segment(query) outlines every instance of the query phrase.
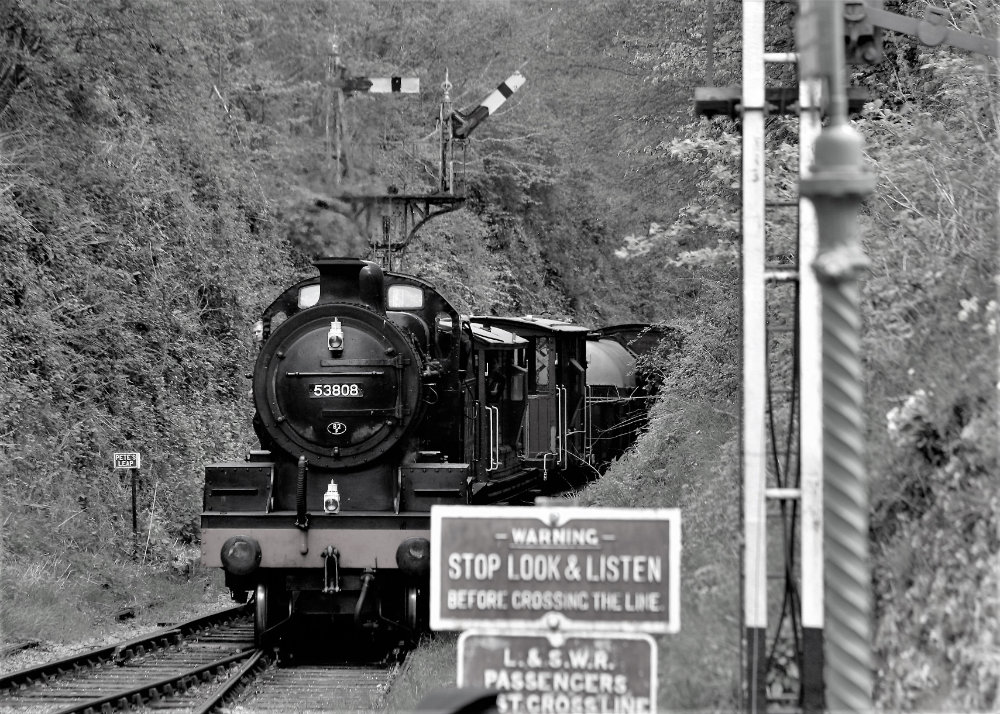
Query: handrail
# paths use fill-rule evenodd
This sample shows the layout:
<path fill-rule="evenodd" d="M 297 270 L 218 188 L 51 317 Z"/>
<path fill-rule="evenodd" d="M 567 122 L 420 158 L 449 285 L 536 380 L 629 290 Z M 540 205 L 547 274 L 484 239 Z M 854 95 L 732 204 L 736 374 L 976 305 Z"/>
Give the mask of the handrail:
<path fill-rule="evenodd" d="M 565 426 L 563 420 L 563 411 L 562 404 L 563 398 L 562 387 L 557 384 L 555 388 L 557 399 L 557 432 L 556 437 L 557 439 L 555 456 L 557 465 L 561 465 L 563 462 L 562 457 L 563 445 L 565 437 Z"/>
<path fill-rule="evenodd" d="M 500 430 L 500 411 L 498 407 L 494 407 L 495 419 L 495 457 L 494 468 L 499 469 L 501 465 L 500 456 L 500 441 L 501 437 Z"/>
<path fill-rule="evenodd" d="M 486 470 L 494 470 L 496 467 L 496 460 L 494 455 L 497 448 L 496 439 L 495 423 L 494 422 L 496 408 L 488 405 L 487 409 L 489 416 L 490 448 L 490 467 Z"/>
<path fill-rule="evenodd" d="M 477 400 L 472 403 L 472 418 L 473 436 L 472 440 L 473 450 L 473 460 L 477 462 L 481 460 L 481 448 L 480 444 L 481 438 L 480 402 Z"/>
<path fill-rule="evenodd" d="M 492 471 L 497 470 L 500 466 L 499 451 L 500 453 L 500 423 L 499 408 L 492 406 L 483 406 L 488 415 L 489 424 L 488 428 L 489 430 L 490 466 L 486 467 L 486 471 Z"/>
<path fill-rule="evenodd" d="M 562 401 L 563 415 L 563 439 L 562 443 L 563 447 L 563 462 L 564 466 L 568 466 L 568 440 L 569 430 L 568 407 L 568 391 L 566 387 L 562 387 L 563 397 Z"/>
<path fill-rule="evenodd" d="M 557 394 L 557 410 L 558 436 L 557 463 L 565 467 L 568 463 L 568 442 L 567 444 L 569 423 L 568 414 L 568 391 L 566 387 L 558 384 L 556 388 Z"/>
<path fill-rule="evenodd" d="M 530 427 L 530 417 L 531 407 L 530 400 L 526 394 L 525 403 L 524 416 L 522 421 L 524 452 L 524 456 L 530 458 L 532 454 L 530 447 L 530 438 L 531 434 Z"/>

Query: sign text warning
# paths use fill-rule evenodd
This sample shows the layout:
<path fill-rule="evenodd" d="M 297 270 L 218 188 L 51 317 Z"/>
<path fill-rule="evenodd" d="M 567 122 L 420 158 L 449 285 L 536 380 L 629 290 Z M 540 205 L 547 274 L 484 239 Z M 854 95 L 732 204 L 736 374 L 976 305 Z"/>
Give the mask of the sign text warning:
<path fill-rule="evenodd" d="M 562 613 L 567 627 L 578 625 L 587 629 L 632 629 L 656 633 L 676 632 L 679 628 L 679 584 L 680 528 L 679 512 L 673 509 L 610 509 L 563 507 L 488 507 L 436 506 L 432 508 L 431 623 L 432 629 L 457 629 L 503 623 L 507 627 L 530 627 L 549 613 Z"/>

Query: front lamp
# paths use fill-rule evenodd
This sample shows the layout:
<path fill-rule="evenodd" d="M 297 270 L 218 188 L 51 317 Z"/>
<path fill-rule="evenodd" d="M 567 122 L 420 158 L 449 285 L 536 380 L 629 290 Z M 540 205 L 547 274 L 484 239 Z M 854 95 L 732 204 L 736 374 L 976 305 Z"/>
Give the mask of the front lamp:
<path fill-rule="evenodd" d="M 341 502 L 338 487 L 335 481 L 331 481 L 328 486 L 328 488 L 324 495 L 323 505 L 325 512 L 335 514 L 340 512 Z"/>
<path fill-rule="evenodd" d="M 344 335 L 341 321 L 336 318 L 330 323 L 332 324 L 328 333 L 328 349 L 333 353 L 338 354 L 342 353 L 344 346 Z"/>

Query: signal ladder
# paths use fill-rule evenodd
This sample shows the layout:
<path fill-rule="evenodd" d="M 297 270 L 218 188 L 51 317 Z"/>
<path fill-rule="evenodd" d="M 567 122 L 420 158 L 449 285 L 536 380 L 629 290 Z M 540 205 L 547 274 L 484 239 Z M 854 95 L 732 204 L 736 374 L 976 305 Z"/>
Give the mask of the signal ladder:
<path fill-rule="evenodd" d="M 781 154 L 795 139 L 794 120 L 767 119 L 774 107 L 767 98 L 788 93 L 765 85 L 776 74 L 786 74 L 798 62 L 798 53 L 765 51 L 765 1 L 743 0 L 743 84 L 741 94 L 743 162 L 742 199 L 743 410 L 742 414 L 744 555 L 743 562 L 744 649 L 744 709 L 751 711 L 823 711 L 823 543 L 821 294 L 811 266 L 818 249 L 817 221 L 811 202 L 798 196 L 798 180 L 812 160 L 812 146 L 820 130 L 820 88 L 817 80 L 798 79 L 798 166 L 781 166 Z"/>

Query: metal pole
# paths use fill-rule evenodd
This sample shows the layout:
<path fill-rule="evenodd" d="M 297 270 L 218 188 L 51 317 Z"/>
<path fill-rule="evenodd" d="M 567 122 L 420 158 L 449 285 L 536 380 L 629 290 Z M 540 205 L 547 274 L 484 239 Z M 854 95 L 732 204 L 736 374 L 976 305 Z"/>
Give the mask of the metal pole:
<path fill-rule="evenodd" d="M 137 506 L 137 479 L 138 470 L 133 468 L 129 469 L 131 476 L 132 525 L 133 539 L 133 559 L 137 558 L 138 550 Z"/>
<path fill-rule="evenodd" d="M 342 177 L 342 161 L 344 126 L 344 91 L 342 86 L 345 75 L 344 67 L 341 62 L 337 42 L 331 42 L 332 61 L 332 73 L 336 80 L 338 85 L 335 90 L 334 134 L 335 150 L 335 184 L 340 185 Z"/>
<path fill-rule="evenodd" d="M 344 90 L 338 87 L 336 91 L 336 120 L 335 125 L 336 159 L 335 174 L 337 186 L 342 182 L 344 171 L 343 147 L 345 134 L 345 121 Z M 337 64 L 336 70 L 339 78 L 344 77 L 344 68 L 339 61 L 339 54 L 336 58 Z"/>
<path fill-rule="evenodd" d="M 448 77 L 448 73 L 446 69 L 446 76 L 444 81 L 441 85 L 443 96 L 441 101 L 439 126 L 440 130 L 440 153 L 439 190 L 443 193 L 451 194 L 453 191 L 451 158 L 452 154 L 452 104 L 450 93 L 453 86 Z"/>
<path fill-rule="evenodd" d="M 332 172 L 333 166 L 333 142 L 331 134 L 331 130 L 332 98 L 330 94 L 334 77 L 333 67 L 334 63 L 333 57 L 336 52 L 336 44 L 331 39 L 331 48 L 329 53 L 326 71 L 326 80 L 323 99 L 324 103 L 324 144 L 326 164 L 326 170 L 328 174 Z"/>
<path fill-rule="evenodd" d="M 867 265 L 857 234 L 857 219 L 861 201 L 874 190 L 875 175 L 864 170 L 861 136 L 848 124 L 844 82 L 843 3 L 839 0 L 817 2 L 812 9 L 816 30 L 813 37 L 819 44 L 815 60 L 802 70 L 827 81 L 830 123 L 816 140 L 814 169 L 800 184 L 800 193 L 813 200 L 819 223 L 819 252 L 813 268 L 822 287 L 823 353 L 823 421 L 825 625 L 824 677 L 828 710 L 866 712 L 872 709 L 871 594 L 868 548 L 868 485 L 864 462 L 863 386 L 860 359 L 859 275 Z"/>
<path fill-rule="evenodd" d="M 799 383 L 804 397 L 799 404 L 799 441 L 801 504 L 800 548 L 802 648 L 801 677 L 801 707 L 805 714 L 821 713 L 824 709 L 823 658 L 824 605 L 823 598 L 823 506 L 822 306 L 821 289 L 814 272 L 809 268 L 818 255 L 818 229 L 815 209 L 811 201 L 799 196 Z M 822 82 L 800 70 L 799 95 L 799 176 L 807 176 L 814 160 L 814 146 L 821 129 L 821 106 Z M 796 45 L 799 50 L 800 66 L 809 62 L 807 55 L 816 45 L 811 33 L 812 8 L 818 0 L 800 0 Z"/>
<path fill-rule="evenodd" d="M 742 449 L 744 550 L 743 554 L 744 626 L 746 668 L 745 711 L 762 713 L 766 708 L 767 572 L 766 463 L 766 320 L 765 315 L 766 293 L 764 274 L 765 234 L 765 99 L 764 43 L 765 21 L 764 3 L 757 0 L 743 0 L 742 167 L 742 314 L 743 344 Z"/>

